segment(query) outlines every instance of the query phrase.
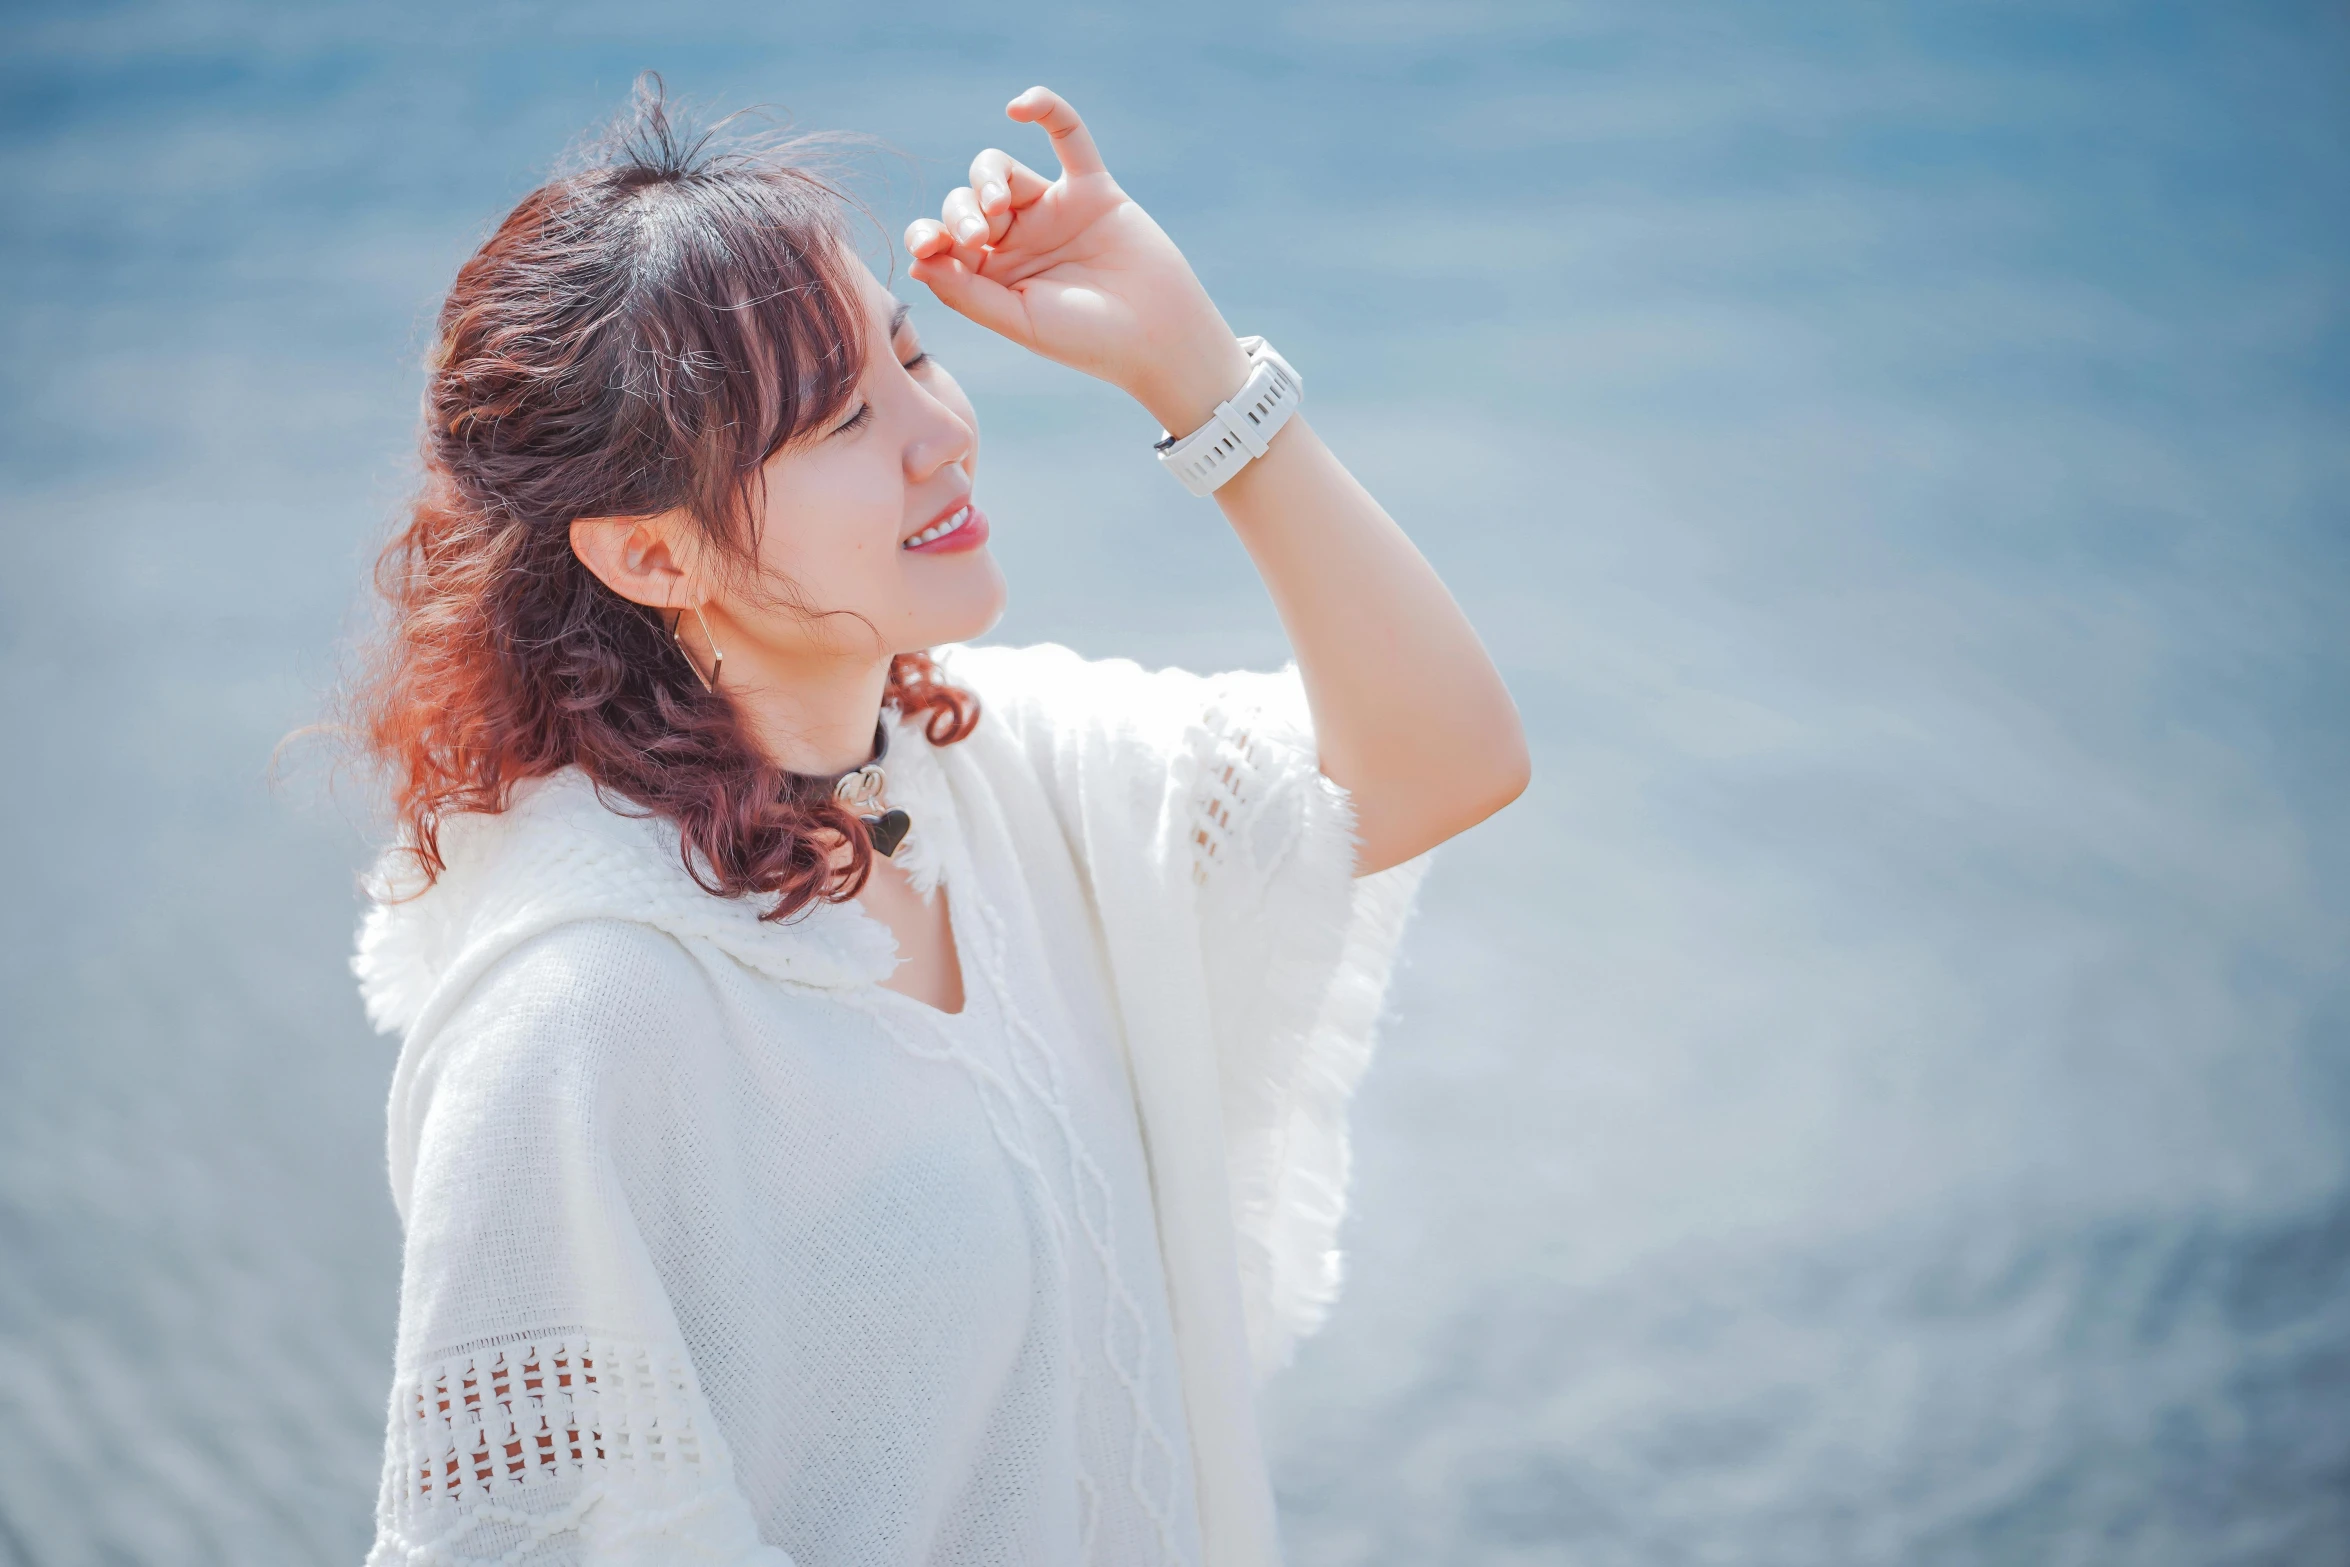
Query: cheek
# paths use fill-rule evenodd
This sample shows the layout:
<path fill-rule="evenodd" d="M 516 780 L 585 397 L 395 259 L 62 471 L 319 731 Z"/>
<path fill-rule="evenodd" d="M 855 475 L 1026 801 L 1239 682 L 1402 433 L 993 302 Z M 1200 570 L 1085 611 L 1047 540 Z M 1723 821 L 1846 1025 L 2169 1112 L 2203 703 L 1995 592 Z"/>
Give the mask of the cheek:
<path fill-rule="evenodd" d="M 780 480 L 771 477 L 759 554 L 764 571 L 793 583 L 810 601 L 835 604 L 858 596 L 858 588 L 897 568 L 897 547 L 904 507 L 904 485 L 896 465 L 868 458 L 862 461 L 806 461 Z"/>

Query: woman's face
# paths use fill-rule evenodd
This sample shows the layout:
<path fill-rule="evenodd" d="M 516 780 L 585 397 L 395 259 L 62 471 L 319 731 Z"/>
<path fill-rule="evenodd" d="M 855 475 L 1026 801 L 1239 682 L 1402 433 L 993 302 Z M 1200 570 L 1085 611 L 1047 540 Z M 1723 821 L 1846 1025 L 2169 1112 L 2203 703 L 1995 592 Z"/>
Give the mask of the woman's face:
<path fill-rule="evenodd" d="M 906 308 L 852 257 L 866 319 L 869 360 L 849 409 L 825 428 L 805 434 L 765 463 L 765 505 L 758 534 L 758 565 L 767 585 L 786 585 L 798 608 L 751 588 L 719 583 L 707 609 L 713 638 L 728 652 L 729 672 L 745 663 L 764 663 L 778 670 L 811 662 L 860 661 L 977 637 L 996 623 L 1006 603 L 1005 579 L 986 544 L 987 520 L 971 501 L 978 449 L 976 414 L 954 379 L 922 350 Z"/>

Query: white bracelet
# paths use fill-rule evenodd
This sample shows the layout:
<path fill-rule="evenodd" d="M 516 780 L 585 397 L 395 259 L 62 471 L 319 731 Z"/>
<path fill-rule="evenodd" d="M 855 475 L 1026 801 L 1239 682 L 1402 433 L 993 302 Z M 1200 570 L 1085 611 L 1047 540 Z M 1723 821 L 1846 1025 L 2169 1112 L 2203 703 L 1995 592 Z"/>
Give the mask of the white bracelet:
<path fill-rule="evenodd" d="M 1303 403 L 1303 378 L 1260 336 L 1237 339 L 1252 364 L 1252 374 L 1236 395 L 1218 406 L 1201 428 L 1179 439 L 1170 433 L 1155 444 L 1160 460 L 1193 495 L 1209 496 L 1255 457 L 1263 456 L 1271 439 Z"/>

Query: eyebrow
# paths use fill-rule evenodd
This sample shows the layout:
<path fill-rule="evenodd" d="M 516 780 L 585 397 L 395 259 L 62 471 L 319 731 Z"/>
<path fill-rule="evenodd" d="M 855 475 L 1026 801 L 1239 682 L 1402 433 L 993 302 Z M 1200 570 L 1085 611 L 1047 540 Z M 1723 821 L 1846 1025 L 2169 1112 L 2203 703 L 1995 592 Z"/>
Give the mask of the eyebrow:
<path fill-rule="evenodd" d="M 891 316 L 888 335 L 893 339 L 906 322 L 912 308 L 910 303 L 900 302 Z"/>

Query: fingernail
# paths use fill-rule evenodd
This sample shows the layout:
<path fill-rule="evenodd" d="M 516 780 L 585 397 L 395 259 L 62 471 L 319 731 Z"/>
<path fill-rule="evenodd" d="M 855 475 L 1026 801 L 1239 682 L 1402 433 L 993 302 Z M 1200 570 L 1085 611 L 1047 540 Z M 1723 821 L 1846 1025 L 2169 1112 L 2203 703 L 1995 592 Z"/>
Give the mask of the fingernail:
<path fill-rule="evenodd" d="M 1007 197 L 1008 193 L 1005 187 L 999 184 L 990 183 L 982 190 L 982 204 L 991 204 L 1002 201 Z"/>
<path fill-rule="evenodd" d="M 983 220 L 975 219 L 965 219 L 958 227 L 957 232 L 960 238 L 967 242 L 981 237 L 986 234 L 988 226 Z"/>

